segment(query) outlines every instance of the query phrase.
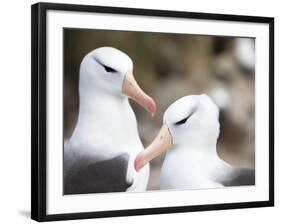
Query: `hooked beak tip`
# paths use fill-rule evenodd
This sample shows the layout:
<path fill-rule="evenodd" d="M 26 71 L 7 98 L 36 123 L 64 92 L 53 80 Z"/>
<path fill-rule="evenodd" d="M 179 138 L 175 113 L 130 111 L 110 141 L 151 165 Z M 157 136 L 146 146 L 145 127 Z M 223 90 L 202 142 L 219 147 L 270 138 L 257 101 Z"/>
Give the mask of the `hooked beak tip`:
<path fill-rule="evenodd" d="M 145 150 L 139 153 L 136 157 L 134 163 L 135 170 L 138 172 L 140 170 L 148 163 L 156 157 L 172 146 L 172 137 L 170 133 L 166 124 L 164 124 L 155 138 Z"/>
<path fill-rule="evenodd" d="M 138 155 L 137 156 L 134 162 L 134 166 L 136 171 L 139 172 L 139 171 L 142 167 L 142 162 L 143 158 L 141 157 L 143 157 L 141 153 Z"/>
<path fill-rule="evenodd" d="M 157 107 L 155 102 L 150 96 L 147 101 L 146 106 L 147 109 L 151 114 L 153 118 L 156 112 L 157 108 Z"/>
<path fill-rule="evenodd" d="M 124 94 L 135 101 L 146 109 L 153 117 L 156 112 L 156 108 L 157 109 L 155 101 L 141 89 L 135 80 L 133 74 L 130 72 L 126 74 L 125 77 L 122 88 L 123 95 Z"/>

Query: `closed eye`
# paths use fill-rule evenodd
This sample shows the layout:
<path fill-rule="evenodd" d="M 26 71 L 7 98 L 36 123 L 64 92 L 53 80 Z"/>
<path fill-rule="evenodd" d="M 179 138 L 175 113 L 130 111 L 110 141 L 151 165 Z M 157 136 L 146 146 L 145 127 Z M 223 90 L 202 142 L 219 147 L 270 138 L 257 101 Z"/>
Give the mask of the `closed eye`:
<path fill-rule="evenodd" d="M 97 62 L 102 66 L 103 66 L 106 71 L 106 72 L 110 72 L 113 73 L 118 71 L 116 70 L 111 67 L 107 66 L 102 63 L 101 62 L 98 58 L 94 57 L 92 58 Z"/>
<path fill-rule="evenodd" d="M 102 65 L 107 72 L 118 72 L 116 70 L 108 66 L 104 65 Z"/>
<path fill-rule="evenodd" d="M 175 125 L 181 125 L 185 123 L 186 123 L 186 122 L 189 117 L 187 117 L 175 123 Z"/>
<path fill-rule="evenodd" d="M 194 114 L 195 110 L 191 112 L 187 117 L 180 120 L 175 123 L 174 125 L 178 125 L 176 126 L 180 125 L 185 124 L 188 119 Z"/>

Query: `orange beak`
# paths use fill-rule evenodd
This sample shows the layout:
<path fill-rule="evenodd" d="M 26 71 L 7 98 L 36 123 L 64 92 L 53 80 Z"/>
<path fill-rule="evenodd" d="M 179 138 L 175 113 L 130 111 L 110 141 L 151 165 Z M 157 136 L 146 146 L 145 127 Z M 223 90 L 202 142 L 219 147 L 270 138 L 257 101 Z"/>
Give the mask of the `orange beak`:
<path fill-rule="evenodd" d="M 139 104 L 143 107 L 149 112 L 150 112 L 153 117 L 155 113 L 157 108 L 156 109 L 156 104 L 154 100 L 143 91 L 139 86 L 134 78 L 133 73 L 131 72 L 127 72 L 129 73 L 126 73 L 123 83 L 122 92 L 130 98 L 137 102 Z"/>
<path fill-rule="evenodd" d="M 168 128 L 167 125 L 164 124 L 156 137 L 153 141 L 145 150 L 138 154 L 134 162 L 134 166 L 136 171 L 138 171 L 143 167 L 149 162 L 156 157 L 172 146 L 172 138 Z"/>

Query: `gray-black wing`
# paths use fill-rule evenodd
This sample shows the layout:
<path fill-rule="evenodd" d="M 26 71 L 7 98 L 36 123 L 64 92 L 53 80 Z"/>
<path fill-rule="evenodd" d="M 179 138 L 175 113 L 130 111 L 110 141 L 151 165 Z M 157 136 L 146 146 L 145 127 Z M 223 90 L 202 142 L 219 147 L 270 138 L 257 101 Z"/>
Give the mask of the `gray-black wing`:
<path fill-rule="evenodd" d="M 255 171 L 254 169 L 242 168 L 233 167 L 229 173 L 221 180 L 220 181 L 221 184 L 225 186 L 240 186 L 251 185 L 255 185 Z"/>
<path fill-rule="evenodd" d="M 98 161 L 92 161 L 86 158 L 79 158 L 64 170 L 64 195 L 73 194 L 99 193 L 116 192 L 124 192 L 133 183 L 127 183 L 126 179 L 128 166 L 129 156 L 128 154 L 122 154 L 120 155 L 108 160 Z"/>

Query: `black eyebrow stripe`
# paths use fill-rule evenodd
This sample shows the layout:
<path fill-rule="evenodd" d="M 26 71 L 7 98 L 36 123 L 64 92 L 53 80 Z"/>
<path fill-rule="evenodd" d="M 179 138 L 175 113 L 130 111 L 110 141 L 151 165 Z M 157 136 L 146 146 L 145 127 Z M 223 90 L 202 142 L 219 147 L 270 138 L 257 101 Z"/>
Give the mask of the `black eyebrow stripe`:
<path fill-rule="evenodd" d="M 104 67 L 107 72 L 117 72 L 117 70 L 113 69 L 113 68 L 102 63 L 99 59 L 94 56 L 93 55 L 93 59 L 97 62 L 102 66 Z"/>
<path fill-rule="evenodd" d="M 187 120 L 195 113 L 196 109 L 195 109 L 185 118 L 184 118 L 181 120 L 175 123 L 175 125 L 180 125 L 186 123 Z"/>
<path fill-rule="evenodd" d="M 187 121 L 188 117 L 186 118 L 185 118 L 175 123 L 175 125 L 179 125 L 183 124 Z"/>
<path fill-rule="evenodd" d="M 102 62 L 101 64 L 101 62 L 97 57 L 93 56 L 92 57 L 93 59 L 101 65 L 104 66 Z"/>

